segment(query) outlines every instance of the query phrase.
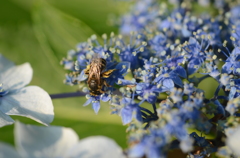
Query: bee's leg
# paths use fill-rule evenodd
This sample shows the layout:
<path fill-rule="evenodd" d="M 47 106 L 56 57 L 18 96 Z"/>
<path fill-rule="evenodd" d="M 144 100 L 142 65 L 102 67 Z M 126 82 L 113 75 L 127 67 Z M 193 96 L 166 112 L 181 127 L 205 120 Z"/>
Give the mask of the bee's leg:
<path fill-rule="evenodd" d="M 103 79 L 103 84 L 107 87 L 111 87 L 111 85 L 110 85 L 104 80 Z"/>
<path fill-rule="evenodd" d="M 104 93 L 106 92 L 100 89 L 99 90 L 100 93 Z"/>
<path fill-rule="evenodd" d="M 105 72 L 104 72 L 101 74 L 103 78 L 109 78 L 113 71 L 117 70 L 116 69 L 113 69 L 109 70 Z"/>
<path fill-rule="evenodd" d="M 89 74 L 90 66 L 91 65 L 87 65 L 86 70 L 85 68 L 84 72 L 87 76 Z"/>

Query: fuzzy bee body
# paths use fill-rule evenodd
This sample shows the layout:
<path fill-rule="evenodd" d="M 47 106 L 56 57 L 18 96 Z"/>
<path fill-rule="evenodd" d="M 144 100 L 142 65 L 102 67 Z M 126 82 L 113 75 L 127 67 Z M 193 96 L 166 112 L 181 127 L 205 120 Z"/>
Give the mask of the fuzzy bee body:
<path fill-rule="evenodd" d="M 110 77 L 111 73 L 116 70 L 114 69 L 106 71 L 104 71 L 106 67 L 106 60 L 102 58 L 93 58 L 91 62 L 87 67 L 85 70 L 85 74 L 89 76 L 88 77 L 87 83 L 90 90 L 90 95 L 95 96 L 97 96 L 105 92 L 102 89 L 103 85 L 108 86 L 109 86 L 105 80 L 103 79 Z"/>

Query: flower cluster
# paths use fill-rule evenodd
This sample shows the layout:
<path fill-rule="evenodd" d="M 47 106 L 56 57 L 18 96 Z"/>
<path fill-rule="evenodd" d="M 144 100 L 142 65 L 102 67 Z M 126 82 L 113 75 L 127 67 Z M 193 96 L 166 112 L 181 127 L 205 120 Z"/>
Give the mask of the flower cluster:
<path fill-rule="evenodd" d="M 127 152 L 130 157 L 167 157 L 169 151 L 179 149 L 190 157 L 204 157 L 216 153 L 220 155 L 228 156 L 232 154 L 240 156 L 235 144 L 233 136 L 227 134 L 229 130 L 233 130 L 239 126 L 238 119 L 233 119 L 240 116 L 239 111 L 240 82 L 239 78 L 240 74 L 240 17 L 239 4 L 227 0 L 215 1 L 213 5 L 209 0 L 193 2 L 201 6 L 215 6 L 216 15 L 212 16 L 208 14 L 195 14 L 194 5 L 188 5 L 193 1 L 185 0 L 168 1 L 175 4 L 172 10 L 164 3 L 160 3 L 156 0 L 142 0 L 136 2 L 128 14 L 123 15 L 120 26 L 120 35 L 111 34 L 108 40 L 107 35 L 103 35 L 102 45 L 93 35 L 88 41 L 78 45 L 76 50 L 69 52 L 67 59 L 63 59 L 62 64 L 70 71 L 66 79 L 66 84 L 74 84 L 87 83 L 87 87 L 82 90 L 87 93 L 88 100 L 84 105 L 92 103 L 93 109 L 97 113 L 100 107 L 100 100 L 107 101 L 111 104 L 112 113 L 120 116 L 124 125 L 128 124 L 129 140 L 129 148 Z M 101 89 L 101 94 L 95 95 L 88 93 L 91 89 L 87 80 L 91 80 L 91 76 L 86 71 L 96 55 L 101 58 L 106 60 L 106 67 L 98 73 L 104 73 L 110 70 L 115 70 L 107 77 L 102 76 L 99 78 L 105 80 L 106 85 L 99 85 Z M 204 82 L 217 83 L 217 86 L 211 86 L 211 90 L 206 94 L 207 85 L 203 85 Z M 214 135 L 214 140 L 208 137 Z M 229 152 L 224 152 L 225 148 Z"/>

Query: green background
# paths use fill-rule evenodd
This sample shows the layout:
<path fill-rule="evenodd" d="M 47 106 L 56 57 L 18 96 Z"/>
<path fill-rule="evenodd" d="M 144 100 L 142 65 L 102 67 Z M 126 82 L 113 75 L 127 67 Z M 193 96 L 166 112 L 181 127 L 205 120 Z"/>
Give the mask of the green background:
<path fill-rule="evenodd" d="M 67 72 L 60 64 L 61 59 L 66 56 L 68 50 L 74 49 L 77 43 L 86 41 L 92 34 L 102 35 L 104 33 L 110 34 L 112 31 L 117 33 L 117 27 L 111 24 L 112 19 L 116 19 L 116 17 L 124 11 L 127 5 L 123 2 L 118 2 L 114 0 L 60 0 L 5 0 L 0 2 L 0 51 L 4 56 L 18 65 L 26 62 L 30 63 L 34 71 L 33 79 L 30 84 L 39 86 L 51 94 L 70 92 L 75 92 L 79 86 L 69 86 L 62 84 Z M 98 115 L 95 114 L 90 105 L 86 107 L 82 106 L 86 100 L 85 96 L 63 99 L 53 99 L 55 117 L 51 125 L 55 125 L 69 127 L 75 130 L 81 139 L 88 136 L 97 135 L 105 135 L 114 139 L 120 145 L 124 148 L 127 148 L 126 129 L 127 127 L 122 125 L 120 117 L 115 115 L 111 115 L 108 103 L 102 104 Z M 0 141 L 8 142 L 14 145 L 14 139 L 13 132 L 14 124 L 0 129 Z M 15 116 L 13 118 L 28 124 L 39 124 L 29 119 Z"/>

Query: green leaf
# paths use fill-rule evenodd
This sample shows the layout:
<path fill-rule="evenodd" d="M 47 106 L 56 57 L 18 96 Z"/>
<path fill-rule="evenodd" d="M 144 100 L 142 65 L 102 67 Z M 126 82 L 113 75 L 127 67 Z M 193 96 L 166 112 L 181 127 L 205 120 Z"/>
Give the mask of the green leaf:
<path fill-rule="evenodd" d="M 51 63 L 54 64 L 58 64 L 61 59 L 66 56 L 67 51 L 75 48 L 76 44 L 86 41 L 89 36 L 94 33 L 90 28 L 78 19 L 75 18 L 60 11 L 43 1 L 39 2 L 40 3 L 36 3 L 35 7 L 33 10 L 33 25 L 35 32 L 36 36 L 44 50 L 44 52 L 48 58 L 52 60 Z"/>

